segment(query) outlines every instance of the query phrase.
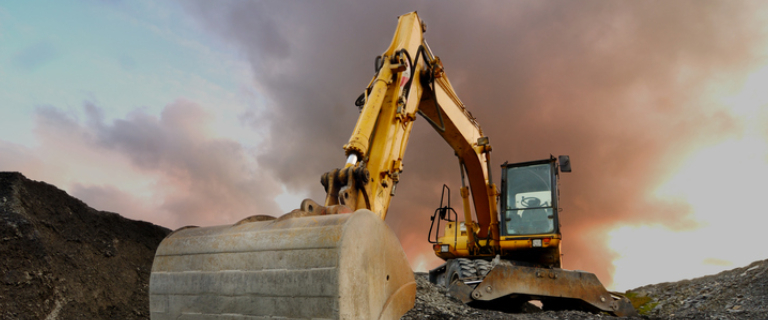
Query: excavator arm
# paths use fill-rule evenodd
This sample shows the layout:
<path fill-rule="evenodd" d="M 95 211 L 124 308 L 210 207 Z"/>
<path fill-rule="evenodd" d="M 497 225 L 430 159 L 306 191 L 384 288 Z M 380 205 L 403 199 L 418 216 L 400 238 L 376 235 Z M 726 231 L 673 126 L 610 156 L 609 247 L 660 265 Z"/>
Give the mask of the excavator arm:
<path fill-rule="evenodd" d="M 477 235 L 482 238 L 488 237 L 489 229 L 496 244 L 499 238 L 497 221 L 496 188 L 490 176 L 490 153 L 492 148 L 477 122 L 458 97 L 446 75 L 439 59 L 433 55 L 423 36 L 425 25 L 414 12 L 401 16 L 392 42 L 387 50 L 377 58 L 376 73 L 360 99 L 361 112 L 349 142 L 344 147 L 348 160 L 345 168 L 335 170 L 324 175 L 323 182 L 327 192 L 325 206 L 344 205 L 353 210 L 368 209 L 385 219 L 391 198 L 395 193 L 403 168 L 403 157 L 417 113 L 422 115 L 453 149 L 459 158 L 462 171 L 467 173 L 470 188 L 464 187 L 462 191 L 466 209 L 470 189 L 479 229 Z M 469 210 L 465 210 L 465 214 L 471 214 Z M 472 218 L 466 220 L 471 225 Z"/>

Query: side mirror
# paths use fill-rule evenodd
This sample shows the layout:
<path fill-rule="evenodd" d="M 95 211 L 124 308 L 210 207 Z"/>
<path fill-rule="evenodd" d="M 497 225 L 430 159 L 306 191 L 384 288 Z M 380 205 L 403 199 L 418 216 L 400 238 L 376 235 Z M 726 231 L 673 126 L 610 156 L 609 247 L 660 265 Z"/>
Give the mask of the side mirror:
<path fill-rule="evenodd" d="M 560 170 L 562 172 L 571 172 L 571 167 L 570 160 L 568 155 L 560 155 L 558 158 Z"/>

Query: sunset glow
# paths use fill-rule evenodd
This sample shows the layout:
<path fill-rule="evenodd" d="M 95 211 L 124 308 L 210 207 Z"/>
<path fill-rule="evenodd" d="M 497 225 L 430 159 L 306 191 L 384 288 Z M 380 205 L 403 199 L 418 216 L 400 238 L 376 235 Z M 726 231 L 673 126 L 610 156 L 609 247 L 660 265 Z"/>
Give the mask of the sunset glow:
<path fill-rule="evenodd" d="M 390 42 L 397 15 L 416 10 L 430 28 L 426 36 L 462 101 L 477 119 L 493 146 L 493 176 L 499 184 L 499 165 L 565 155 L 572 159 L 573 172 L 561 176 L 564 267 L 594 272 L 604 284 L 619 290 L 713 273 L 768 258 L 761 235 L 768 218 L 763 202 L 768 176 L 768 9 L 764 2 L 688 1 L 657 2 L 549 1 L 496 3 L 484 9 L 480 4 L 393 1 L 385 3 L 242 1 L 138 1 L 9 2 L 0 6 L 0 171 L 19 171 L 29 178 L 53 184 L 96 208 L 174 228 L 190 225 L 230 224 L 253 214 L 280 215 L 298 207 L 304 197 L 321 202 L 326 197 L 318 177 L 344 164 L 343 144 L 348 140 L 359 113 L 353 103 L 371 79 L 375 59 Z M 457 200 L 460 181 L 454 153 L 421 117 L 415 123 L 406 154 L 402 179 L 386 220 L 398 236 L 414 270 L 425 271 L 441 263 L 426 240 L 430 216 L 439 203 L 442 184 L 448 184 Z"/>
<path fill-rule="evenodd" d="M 764 200 L 768 175 L 768 104 L 768 65 L 752 73 L 737 94 L 722 99 L 729 114 L 741 124 L 742 130 L 736 136 L 696 150 L 683 161 L 680 169 L 654 191 L 652 201 L 679 201 L 690 207 L 690 213 L 686 218 L 694 223 L 689 230 L 673 230 L 662 225 L 623 226 L 610 231 L 608 242 L 610 248 L 620 254 L 613 262 L 615 268 L 613 288 L 618 289 L 628 289 L 654 282 L 674 281 L 711 274 L 747 264 L 756 260 L 765 259 L 768 252 L 760 243 L 764 242 L 763 230 L 768 220 L 768 211 L 765 207 Z"/>

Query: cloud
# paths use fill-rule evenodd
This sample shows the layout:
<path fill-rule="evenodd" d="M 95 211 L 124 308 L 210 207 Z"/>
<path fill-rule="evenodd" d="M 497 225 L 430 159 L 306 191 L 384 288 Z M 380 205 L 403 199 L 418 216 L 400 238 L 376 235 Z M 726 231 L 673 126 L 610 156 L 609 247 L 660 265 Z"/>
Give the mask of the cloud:
<path fill-rule="evenodd" d="M 25 172 L 31 171 L 35 168 L 41 167 L 42 163 L 28 147 L 2 140 L 0 140 L 0 170 L 5 171 L 15 171 L 24 173 Z"/>
<path fill-rule="evenodd" d="M 157 221 L 156 213 L 153 213 L 150 205 L 143 202 L 143 199 L 123 190 L 116 186 L 111 184 L 99 185 L 87 185 L 76 183 L 70 189 L 71 194 L 79 199 L 83 199 L 91 207 L 99 210 L 120 213 L 128 215 L 132 218 L 147 221 Z"/>
<path fill-rule="evenodd" d="M 566 267 L 594 271 L 607 285 L 611 280 L 613 254 L 605 244 L 608 230 L 621 224 L 662 225 L 674 230 L 688 230 L 698 225 L 689 205 L 655 196 L 653 190 L 681 166 L 683 159 L 697 148 L 739 134 L 743 127 L 719 105 L 705 98 L 711 81 L 724 78 L 741 79 L 757 63 L 758 45 L 765 39 L 755 3 L 695 2 L 513 2 L 484 7 L 477 4 L 437 4 L 433 2 L 388 2 L 384 4 L 345 2 L 200 2 L 188 5 L 190 11 L 214 33 L 240 47 L 250 62 L 256 83 L 270 99 L 267 111 L 246 115 L 259 130 L 268 129 L 268 139 L 258 158 L 261 168 L 275 173 L 278 180 L 293 189 L 308 192 L 316 199 L 323 196 L 317 177 L 344 162 L 341 147 L 347 140 L 358 115 L 352 103 L 370 79 L 374 57 L 386 49 L 395 27 L 397 15 L 416 9 L 428 25 L 427 40 L 441 59 L 461 98 L 477 118 L 494 146 L 494 168 L 505 161 L 515 162 L 545 158 L 552 154 L 570 154 L 575 172 L 562 176 L 563 230 Z M 451 150 L 419 119 L 406 155 L 404 175 L 387 220 L 400 237 L 412 261 L 431 250 L 425 240 L 430 215 L 438 204 L 441 184 L 450 182 L 458 200 L 458 166 Z"/>
<path fill-rule="evenodd" d="M 283 191 L 269 174 L 259 170 L 253 154 L 236 141 L 216 137 L 206 129 L 214 118 L 192 101 L 179 100 L 167 105 L 159 116 L 136 111 L 123 118 L 105 122 L 102 109 L 90 102 L 84 102 L 83 113 L 69 112 L 50 106 L 43 106 L 36 109 L 36 135 L 40 143 L 38 148 L 30 149 L 3 142 L 0 163 L 4 170 L 17 168 L 32 178 L 39 176 L 68 190 L 73 194 L 98 209 L 114 211 L 131 218 L 151 221 L 172 228 L 188 225 L 230 224 L 253 214 L 283 214 L 273 199 Z M 18 157 L 35 159 L 39 166 L 19 166 Z"/>

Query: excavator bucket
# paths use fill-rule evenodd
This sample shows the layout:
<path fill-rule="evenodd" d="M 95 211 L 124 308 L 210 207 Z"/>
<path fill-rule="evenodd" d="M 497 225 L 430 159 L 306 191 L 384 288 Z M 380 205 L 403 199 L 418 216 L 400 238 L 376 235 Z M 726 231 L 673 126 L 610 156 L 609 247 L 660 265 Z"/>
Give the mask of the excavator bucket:
<path fill-rule="evenodd" d="M 183 228 L 169 235 L 159 246 L 153 264 L 150 282 L 150 313 L 153 320 L 179 319 L 183 320 L 244 319 L 398 319 L 414 306 L 416 287 L 414 276 L 396 236 L 378 216 L 367 210 L 359 210 L 350 214 L 325 215 L 262 221 L 258 218 L 246 219 L 234 225 L 199 228 Z"/>

